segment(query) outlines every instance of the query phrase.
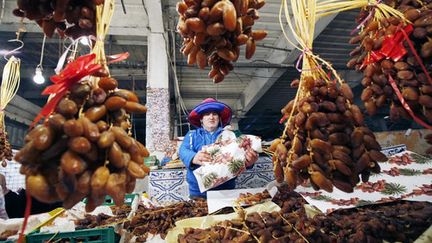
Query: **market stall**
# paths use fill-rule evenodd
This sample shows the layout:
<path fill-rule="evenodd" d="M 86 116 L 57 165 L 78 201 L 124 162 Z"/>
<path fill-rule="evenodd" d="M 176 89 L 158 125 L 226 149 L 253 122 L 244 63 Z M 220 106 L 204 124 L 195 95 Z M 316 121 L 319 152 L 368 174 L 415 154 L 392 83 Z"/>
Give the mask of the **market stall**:
<path fill-rule="evenodd" d="M 113 0 L 67 1 L 18 1 L 13 11 L 14 16 L 36 22 L 44 33 L 40 62 L 36 69 L 36 76 L 42 72 L 43 49 L 46 39 L 58 35 L 72 40 L 55 61 L 56 69 L 41 94 L 48 97 L 31 121 L 26 120 L 29 129 L 17 150 L 13 151 L 5 131 L 6 110 L 20 86 L 20 60 L 10 55 L 22 47 L 7 53 L 0 93 L 0 154 L 2 179 L 0 198 L 0 242 L 273 242 L 430 242 L 432 229 L 432 146 L 432 81 L 431 77 L 432 49 L 432 1 L 298 0 L 269 1 L 278 14 L 264 12 L 265 0 L 178 0 L 175 5 L 175 16 L 163 16 L 161 2 L 142 1 L 148 22 L 149 62 L 145 95 L 138 91 L 133 76 L 127 86 L 117 76 L 124 75 L 112 71 L 114 65 L 125 64 L 134 51 L 110 48 L 115 41 L 109 31 L 113 23 L 126 20 L 114 17 L 114 9 L 120 4 L 126 15 L 125 3 Z M 270 47 L 259 43 L 267 38 L 278 39 L 292 45 L 289 56 L 296 56 L 295 73 L 297 78 L 289 83 L 296 95 L 285 101 L 272 141 L 265 146 L 259 134 L 243 134 L 228 127 L 256 99 L 251 91 L 262 88 L 255 79 L 238 101 L 228 104 L 216 99 L 206 97 L 191 109 L 186 109 L 176 72 L 177 51 L 185 57 L 185 65 L 195 65 L 206 73 L 204 79 L 213 81 L 218 99 L 218 85 L 230 79 L 241 67 L 236 61 L 262 55 L 260 48 Z M 329 61 L 317 54 L 314 39 L 322 20 L 336 13 L 360 8 L 356 26 L 349 41 L 356 46 L 346 66 L 361 72 L 361 91 L 355 90 Z M 365 117 L 377 115 L 381 107 L 389 107 L 383 112 L 394 121 L 403 118 L 426 128 L 413 130 L 374 132 L 367 124 Z M 8 218 L 5 203 L 16 194 L 21 197 L 23 218 Z M 180 125 L 173 134 L 183 134 L 184 116 L 189 126 L 180 144 L 176 138 L 170 139 L 170 120 Z M 167 37 L 162 19 L 174 19 L 178 36 Z M 135 128 L 148 110 L 145 139 Z M 35 202 L 56 207 L 43 213 L 32 213 Z M 259 24 L 261 13 L 277 25 L 265 26 Z M 176 117 L 169 118 L 171 97 L 176 106 Z M 86 51 L 80 48 L 80 40 L 86 39 Z M 270 36 L 280 27 L 281 36 Z M 21 42 L 19 28 L 15 42 Z M 266 61 L 270 70 L 276 64 Z M 167 82 L 173 76 L 172 88 Z M 26 193 L 14 193 L 24 188 Z"/>
<path fill-rule="evenodd" d="M 189 194 L 188 185 L 186 181 L 186 169 L 161 169 L 159 170 L 152 170 L 149 174 L 149 182 L 148 193 L 151 199 L 163 204 L 176 202 L 189 199 Z M 268 156 L 260 156 L 258 160 L 252 168 L 248 169 L 236 178 L 236 188 L 255 188 L 264 187 L 270 182 L 274 180 L 273 168 L 273 164 Z"/>

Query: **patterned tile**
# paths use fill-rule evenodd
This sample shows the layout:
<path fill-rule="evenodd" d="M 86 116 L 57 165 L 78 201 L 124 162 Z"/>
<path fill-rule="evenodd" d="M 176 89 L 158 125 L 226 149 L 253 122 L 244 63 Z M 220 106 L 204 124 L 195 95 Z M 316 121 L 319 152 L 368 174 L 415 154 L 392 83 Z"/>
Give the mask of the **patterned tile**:
<path fill-rule="evenodd" d="M 167 169 L 165 170 L 151 171 L 149 177 L 149 195 L 151 199 L 163 204 L 167 204 L 180 201 L 189 200 L 189 190 L 186 178 L 186 170 L 182 169 Z M 236 178 L 236 188 L 251 188 L 264 187 L 269 182 L 274 180 L 273 169 L 273 165 L 270 158 L 266 157 L 260 157 L 259 159 L 252 168 L 247 170 Z"/>
<path fill-rule="evenodd" d="M 159 151 L 163 152 L 167 148 L 171 146 L 170 137 L 170 122 L 169 99 L 169 90 L 164 88 L 147 88 L 147 105 L 148 111 L 146 115 L 146 147 L 151 151 Z"/>
<path fill-rule="evenodd" d="M 163 170 L 151 171 L 149 177 L 149 195 L 151 199 L 156 201 L 162 205 L 178 201 L 184 201 L 189 199 L 189 190 L 188 185 L 186 181 L 186 170 L 180 169 L 169 169 Z"/>

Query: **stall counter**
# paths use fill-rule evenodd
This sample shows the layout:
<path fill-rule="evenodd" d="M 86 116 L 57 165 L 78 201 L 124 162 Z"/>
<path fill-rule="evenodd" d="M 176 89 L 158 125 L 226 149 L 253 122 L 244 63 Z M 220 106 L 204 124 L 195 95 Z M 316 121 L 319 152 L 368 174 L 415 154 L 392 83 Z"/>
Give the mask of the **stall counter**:
<path fill-rule="evenodd" d="M 162 204 L 167 204 L 175 202 L 189 200 L 189 194 L 188 185 L 186 179 L 186 169 L 161 169 L 151 171 L 149 177 L 149 184 L 148 193 L 151 199 Z M 253 188 L 264 187 L 269 182 L 274 180 L 273 165 L 270 157 L 266 156 L 260 156 L 255 165 L 238 176 L 236 180 L 236 188 Z"/>

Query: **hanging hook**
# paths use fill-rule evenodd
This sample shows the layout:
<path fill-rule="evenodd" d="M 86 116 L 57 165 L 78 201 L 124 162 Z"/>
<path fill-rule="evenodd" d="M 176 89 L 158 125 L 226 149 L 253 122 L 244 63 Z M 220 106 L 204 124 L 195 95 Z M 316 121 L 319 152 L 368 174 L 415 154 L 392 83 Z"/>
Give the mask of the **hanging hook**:
<path fill-rule="evenodd" d="M 6 57 L 21 49 L 24 47 L 24 42 L 20 40 L 19 39 L 19 32 L 17 32 L 17 37 L 14 39 L 8 40 L 8 42 L 16 42 L 20 43 L 20 46 L 8 52 L 4 55 L 4 59 L 7 61 L 10 60 Z"/>

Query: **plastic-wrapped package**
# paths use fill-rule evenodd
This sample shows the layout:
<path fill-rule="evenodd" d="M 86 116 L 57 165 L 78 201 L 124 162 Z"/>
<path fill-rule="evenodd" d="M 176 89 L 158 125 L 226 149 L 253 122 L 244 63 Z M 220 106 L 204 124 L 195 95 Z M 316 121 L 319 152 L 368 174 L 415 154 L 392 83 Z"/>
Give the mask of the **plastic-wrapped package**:
<path fill-rule="evenodd" d="M 245 170 L 245 152 L 250 148 L 259 153 L 262 151 L 261 144 L 261 140 L 259 137 L 251 135 L 243 135 L 237 138 L 233 132 L 225 129 L 219 136 L 214 144 L 202 147 L 202 150 L 211 155 L 211 161 L 206 162 L 199 168 L 193 172 L 197 180 L 201 192 L 204 192 L 221 184 L 237 176 Z"/>

